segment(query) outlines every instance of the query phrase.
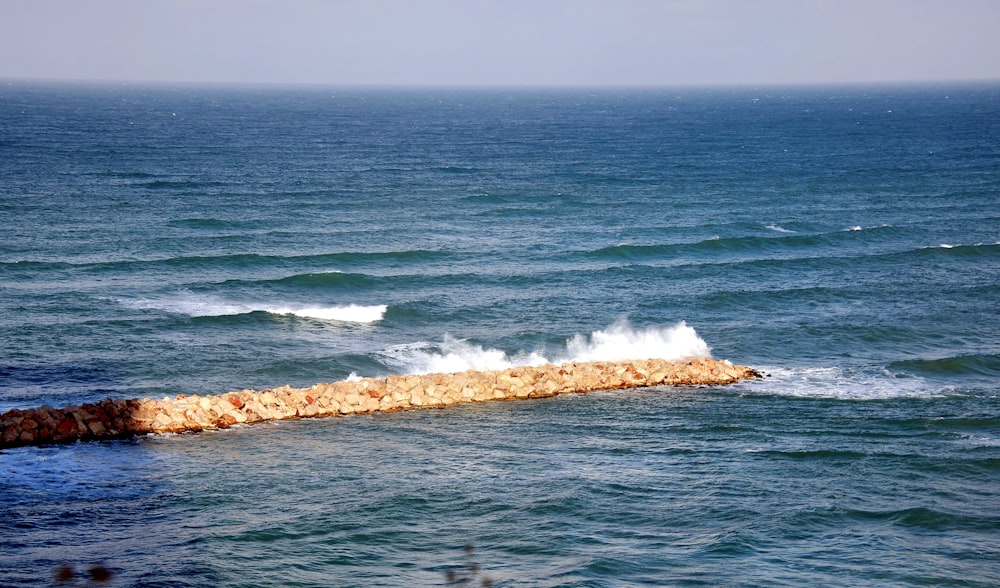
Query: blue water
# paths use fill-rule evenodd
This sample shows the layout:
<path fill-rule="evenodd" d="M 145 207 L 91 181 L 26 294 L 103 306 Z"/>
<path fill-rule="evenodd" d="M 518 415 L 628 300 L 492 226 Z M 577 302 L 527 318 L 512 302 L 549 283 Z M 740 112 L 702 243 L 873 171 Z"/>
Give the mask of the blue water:
<path fill-rule="evenodd" d="M 51 586 L 56 569 L 70 564 L 83 584 L 89 566 L 107 566 L 119 586 L 431 586 L 488 579 L 495 586 L 1000 586 L 1000 85 L 614 90 L 413 90 L 49 85 L 3 82 L 0 99 L 0 410 L 123 397 L 157 397 L 334 381 L 350 377 L 469 369 L 584 358 L 710 355 L 755 367 L 770 377 L 726 388 L 646 389 L 391 414 L 276 423 L 210 433 L 0 451 L 0 586 Z"/>

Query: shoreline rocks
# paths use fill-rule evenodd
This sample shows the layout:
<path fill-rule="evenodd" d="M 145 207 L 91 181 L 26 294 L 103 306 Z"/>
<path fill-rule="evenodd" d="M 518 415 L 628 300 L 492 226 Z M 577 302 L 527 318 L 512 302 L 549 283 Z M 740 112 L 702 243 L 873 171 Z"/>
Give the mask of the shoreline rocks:
<path fill-rule="evenodd" d="M 58 409 L 46 406 L 26 410 L 14 409 L 0 415 L 0 449 L 85 440 L 123 438 L 153 433 L 175 433 L 222 429 L 274 420 L 339 416 L 446 406 L 474 402 L 539 398 L 572 393 L 658 386 L 723 385 L 761 377 L 754 369 L 719 360 L 702 359 L 674 362 L 653 359 L 618 362 L 575 362 L 558 365 L 527 366 L 492 372 L 467 371 L 449 374 L 404 375 L 316 384 L 308 388 L 281 387 L 259 391 L 245 390 L 215 395 L 180 395 L 171 399 L 110 399 Z"/>

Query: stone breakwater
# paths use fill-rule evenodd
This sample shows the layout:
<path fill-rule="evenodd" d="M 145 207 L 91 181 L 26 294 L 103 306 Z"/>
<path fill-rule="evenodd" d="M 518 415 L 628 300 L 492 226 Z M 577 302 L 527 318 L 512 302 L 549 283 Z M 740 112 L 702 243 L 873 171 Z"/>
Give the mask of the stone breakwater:
<path fill-rule="evenodd" d="M 303 389 L 286 386 L 259 391 L 245 390 L 210 396 L 186 395 L 161 399 L 111 399 L 58 409 L 46 406 L 28 410 L 12 410 L 0 415 L 0 448 L 98 439 L 119 438 L 152 433 L 177 433 L 221 429 L 264 421 L 384 412 L 497 400 L 539 398 L 571 393 L 657 386 L 722 385 L 760 377 L 752 368 L 710 359 L 696 359 L 682 362 L 655 360 L 573 363 L 514 368 L 495 372 L 470 371 L 448 374 L 406 375 L 317 384 Z"/>

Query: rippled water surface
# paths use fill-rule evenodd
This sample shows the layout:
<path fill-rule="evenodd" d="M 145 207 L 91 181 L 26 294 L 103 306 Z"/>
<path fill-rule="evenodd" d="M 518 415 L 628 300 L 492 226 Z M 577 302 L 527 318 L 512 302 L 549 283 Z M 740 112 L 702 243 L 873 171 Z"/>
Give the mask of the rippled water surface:
<path fill-rule="evenodd" d="M 495 586 L 848 585 L 998 585 L 1000 490 L 1000 112 L 996 86 L 611 91 L 432 91 L 46 86 L 4 83 L 0 96 L 0 410 L 119 397 L 158 397 L 425 371 L 453 371 L 582 358 L 710 355 L 757 367 L 769 377 L 729 388 L 645 389 L 390 414 L 276 423 L 212 433 L 0 451 L 0 585 L 50 585 L 58 568 L 70 565 L 84 584 L 89 566 L 106 566 L 119 586 L 429 586 L 488 580 Z"/>

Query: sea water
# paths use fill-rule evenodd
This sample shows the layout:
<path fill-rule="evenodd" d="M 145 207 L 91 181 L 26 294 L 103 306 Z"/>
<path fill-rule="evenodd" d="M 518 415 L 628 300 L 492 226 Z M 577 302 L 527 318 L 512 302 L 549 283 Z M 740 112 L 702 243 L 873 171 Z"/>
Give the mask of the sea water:
<path fill-rule="evenodd" d="M 0 410 L 118 398 L 208 394 L 392 374 L 498 368 L 551 361 L 709 355 L 756 367 L 769 377 L 725 388 L 656 388 L 387 414 L 275 423 L 216 432 L 0 451 L 0 586 L 46 586 L 67 565 L 82 585 L 91 566 L 105 566 L 119 586 L 431 586 L 465 582 L 498 586 L 863 586 L 1000 585 L 1000 85 L 582 90 L 282 88 L 2 83 L 0 99 Z"/>

